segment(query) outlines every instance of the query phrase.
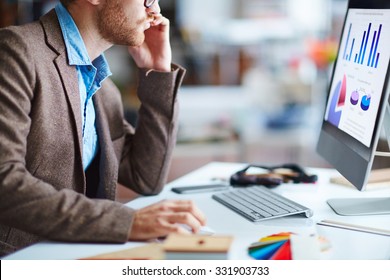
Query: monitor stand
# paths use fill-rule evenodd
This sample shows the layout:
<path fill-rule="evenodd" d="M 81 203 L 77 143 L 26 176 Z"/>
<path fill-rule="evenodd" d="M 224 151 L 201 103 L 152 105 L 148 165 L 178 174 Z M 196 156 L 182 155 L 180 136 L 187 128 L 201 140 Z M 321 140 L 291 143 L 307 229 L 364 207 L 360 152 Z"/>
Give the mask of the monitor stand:
<path fill-rule="evenodd" d="M 361 198 L 329 199 L 327 202 L 336 214 L 346 216 L 374 215 L 390 214 L 390 197 L 385 197 L 383 198 Z"/>
<path fill-rule="evenodd" d="M 390 214 L 390 197 L 380 197 L 376 198 L 350 198 L 330 199 L 326 201 L 336 214 L 346 216 L 373 215 Z M 373 182 L 390 182 L 390 171 L 387 172 L 383 170 L 376 170 L 371 172 L 371 178 Z M 383 123 L 382 127 L 384 130 L 387 139 L 387 143 L 390 150 L 390 108 L 389 104 L 387 104 Z M 390 152 L 377 152 L 375 156 L 381 156 L 390 157 Z M 375 172 L 377 172 L 377 176 L 375 176 Z"/>

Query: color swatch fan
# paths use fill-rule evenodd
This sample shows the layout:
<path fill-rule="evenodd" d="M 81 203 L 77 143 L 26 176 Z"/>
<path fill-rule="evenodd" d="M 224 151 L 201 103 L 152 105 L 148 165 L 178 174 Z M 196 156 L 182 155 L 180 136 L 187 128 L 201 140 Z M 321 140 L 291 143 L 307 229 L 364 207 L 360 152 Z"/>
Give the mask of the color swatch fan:
<path fill-rule="evenodd" d="M 254 243 L 249 246 L 248 251 L 249 255 L 255 259 L 260 260 L 292 260 L 291 247 L 291 243 L 290 239 L 291 233 L 279 233 L 261 238 L 259 241 Z"/>
<path fill-rule="evenodd" d="M 248 252 L 251 257 L 258 260 L 304 260 L 323 259 L 322 251 L 324 252 L 331 248 L 329 241 L 325 237 L 320 237 L 314 233 L 306 235 L 304 234 L 296 234 L 288 232 L 284 232 L 276 234 L 270 235 L 262 238 L 257 242 L 251 244 L 248 249 Z"/>

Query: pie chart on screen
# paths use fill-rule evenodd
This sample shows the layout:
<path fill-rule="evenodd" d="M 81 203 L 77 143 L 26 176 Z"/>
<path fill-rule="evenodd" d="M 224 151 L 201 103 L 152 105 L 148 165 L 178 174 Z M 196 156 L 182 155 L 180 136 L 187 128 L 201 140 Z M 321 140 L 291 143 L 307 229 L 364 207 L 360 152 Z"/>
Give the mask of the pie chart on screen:
<path fill-rule="evenodd" d="M 361 106 L 362 110 L 367 111 L 369 109 L 371 101 L 371 96 L 369 95 L 364 95 L 362 98 L 361 102 Z"/>
<path fill-rule="evenodd" d="M 351 96 L 350 101 L 352 105 L 356 105 L 358 103 L 359 99 L 359 92 L 356 90 L 352 92 Z"/>
<path fill-rule="evenodd" d="M 336 87 L 333 92 L 333 94 L 329 108 L 328 115 L 328 121 L 334 125 L 334 126 L 338 127 L 342 113 L 342 108 L 344 107 L 346 98 L 346 75 L 344 75 L 343 80 L 338 82 L 337 86 Z"/>

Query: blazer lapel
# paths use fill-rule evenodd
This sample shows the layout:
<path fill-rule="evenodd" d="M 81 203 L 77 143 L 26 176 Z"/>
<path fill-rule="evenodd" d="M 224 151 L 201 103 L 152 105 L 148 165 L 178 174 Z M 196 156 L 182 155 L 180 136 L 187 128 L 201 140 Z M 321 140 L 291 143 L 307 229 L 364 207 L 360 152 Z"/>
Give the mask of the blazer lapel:
<path fill-rule="evenodd" d="M 93 96 L 93 98 L 96 114 L 96 120 L 97 132 L 99 140 L 100 148 L 100 161 L 99 174 L 100 178 L 99 182 L 98 197 L 107 198 L 114 200 L 115 198 L 116 187 L 118 176 L 118 160 L 116 157 L 110 133 L 109 128 L 103 107 L 103 103 L 99 91 Z"/>
<path fill-rule="evenodd" d="M 76 124 L 78 141 L 81 148 L 82 142 L 82 134 L 81 136 L 82 127 L 80 97 L 77 74 L 76 67 L 68 65 L 67 61 L 68 61 L 65 44 L 62 36 L 62 32 L 54 9 L 40 19 L 44 30 L 45 31 L 47 44 L 59 55 L 54 62 L 61 78 L 69 104 L 72 110 L 72 116 Z"/>
<path fill-rule="evenodd" d="M 82 159 L 82 128 L 81 109 L 79 88 L 76 67 L 68 65 L 67 60 L 68 62 L 65 44 L 62 36 L 62 32 L 54 9 L 39 19 L 46 35 L 46 43 L 52 50 L 58 54 L 58 56 L 54 62 L 62 82 L 65 94 L 71 110 L 70 117 L 74 124 L 75 128 L 74 135 L 77 140 L 77 144 L 75 146 L 76 153 L 75 158 L 80 164 L 80 174 L 84 174 Z M 84 179 L 83 189 L 77 190 L 86 194 L 85 176 Z"/>
<path fill-rule="evenodd" d="M 71 116 L 75 124 L 77 132 L 76 133 L 79 151 L 78 150 L 81 160 L 82 160 L 82 126 L 80 96 L 77 74 L 76 70 L 74 66 L 69 66 L 66 61 L 67 57 L 64 51 L 54 62 L 56 66 L 62 81 L 65 91 L 66 96 L 71 108 Z"/>

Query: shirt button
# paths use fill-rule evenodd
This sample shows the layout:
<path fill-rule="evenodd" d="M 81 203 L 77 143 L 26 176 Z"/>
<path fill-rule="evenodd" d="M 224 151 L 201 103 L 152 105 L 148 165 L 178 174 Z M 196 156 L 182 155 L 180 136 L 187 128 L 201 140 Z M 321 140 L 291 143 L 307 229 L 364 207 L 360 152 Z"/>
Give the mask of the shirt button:
<path fill-rule="evenodd" d="M 91 66 L 87 66 L 88 71 L 92 71 L 92 67 Z"/>

